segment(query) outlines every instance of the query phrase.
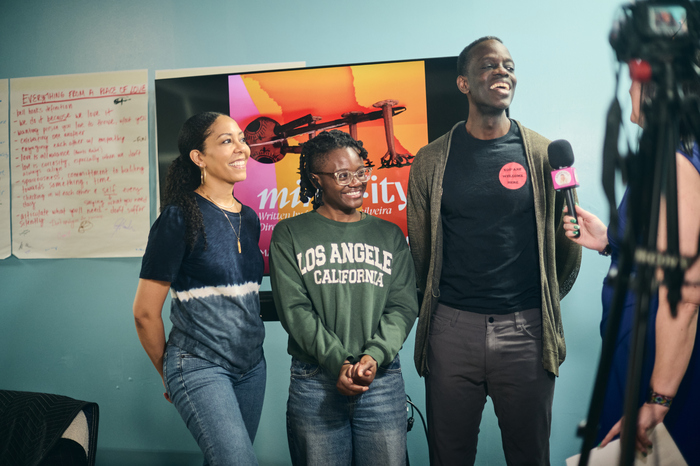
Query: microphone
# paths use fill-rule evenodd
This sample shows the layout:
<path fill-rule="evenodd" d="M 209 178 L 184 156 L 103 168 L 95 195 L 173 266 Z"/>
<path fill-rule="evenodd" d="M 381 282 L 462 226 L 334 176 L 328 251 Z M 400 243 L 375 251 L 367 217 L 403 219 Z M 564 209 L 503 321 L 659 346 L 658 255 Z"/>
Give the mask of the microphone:
<path fill-rule="evenodd" d="M 565 199 L 568 210 L 568 214 L 578 220 L 575 208 L 575 203 L 573 193 L 573 189 L 579 186 L 576 174 L 576 170 L 572 167 L 574 160 L 573 150 L 569 142 L 565 140 L 561 139 L 550 142 L 547 150 L 550 167 L 554 168 L 551 173 L 554 188 L 558 191 L 562 191 L 565 195 Z"/>

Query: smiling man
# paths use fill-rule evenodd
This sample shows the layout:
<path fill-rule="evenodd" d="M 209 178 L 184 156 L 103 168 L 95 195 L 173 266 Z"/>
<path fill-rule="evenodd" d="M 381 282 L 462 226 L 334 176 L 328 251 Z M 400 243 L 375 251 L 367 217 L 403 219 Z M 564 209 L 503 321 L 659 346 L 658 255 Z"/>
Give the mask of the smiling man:
<path fill-rule="evenodd" d="M 492 399 L 501 430 L 505 456 L 509 465 L 549 464 L 549 439 L 555 376 L 566 355 L 559 301 L 571 289 L 579 269 L 581 250 L 566 240 L 562 226 L 563 196 L 553 190 L 547 155 L 549 140 L 510 119 L 507 112 L 517 84 L 514 60 L 499 38 L 488 36 L 475 41 L 464 49 L 458 59 L 457 88 L 469 98 L 469 119 L 456 124 L 452 130 L 418 151 L 410 172 L 408 195 L 408 232 L 420 290 L 424 295 L 416 334 L 415 361 L 419 374 L 425 377 L 431 465 L 474 464 L 480 420 L 487 395 Z"/>

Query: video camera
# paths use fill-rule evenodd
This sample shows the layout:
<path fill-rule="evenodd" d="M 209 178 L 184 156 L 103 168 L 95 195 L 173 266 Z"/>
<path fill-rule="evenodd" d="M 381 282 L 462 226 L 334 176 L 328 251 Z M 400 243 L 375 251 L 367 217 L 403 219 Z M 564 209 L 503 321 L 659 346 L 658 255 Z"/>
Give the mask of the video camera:
<path fill-rule="evenodd" d="M 651 64 L 652 78 L 657 68 L 662 62 L 671 64 L 679 81 L 699 79 L 700 73 L 696 61 L 696 54 L 700 46 L 700 9 L 697 2 L 688 0 L 649 0 L 623 6 L 620 14 L 610 34 L 610 42 L 620 62 L 629 62 L 638 58 Z"/>

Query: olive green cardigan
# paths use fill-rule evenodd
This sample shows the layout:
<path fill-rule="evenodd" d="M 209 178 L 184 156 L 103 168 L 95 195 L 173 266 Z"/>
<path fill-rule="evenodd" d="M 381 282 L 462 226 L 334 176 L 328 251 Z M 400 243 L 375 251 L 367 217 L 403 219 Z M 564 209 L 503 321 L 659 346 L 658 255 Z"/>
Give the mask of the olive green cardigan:
<path fill-rule="evenodd" d="M 531 175 L 534 197 L 541 282 L 541 298 L 543 338 L 543 367 L 557 376 L 559 365 L 565 360 L 566 350 L 559 302 L 571 289 L 578 274 L 581 257 L 581 248 L 565 237 L 562 225 L 564 195 L 553 190 L 547 154 L 549 140 L 526 128 L 516 121 L 519 126 Z M 424 377 L 430 371 L 427 362 L 427 343 L 431 317 L 438 304 L 443 252 L 441 210 L 442 182 L 454 128 L 466 122 L 462 121 L 446 134 L 419 150 L 412 164 L 409 181 L 407 211 L 409 240 L 415 266 L 418 288 L 424 294 L 417 327 L 414 359 L 419 374 Z"/>

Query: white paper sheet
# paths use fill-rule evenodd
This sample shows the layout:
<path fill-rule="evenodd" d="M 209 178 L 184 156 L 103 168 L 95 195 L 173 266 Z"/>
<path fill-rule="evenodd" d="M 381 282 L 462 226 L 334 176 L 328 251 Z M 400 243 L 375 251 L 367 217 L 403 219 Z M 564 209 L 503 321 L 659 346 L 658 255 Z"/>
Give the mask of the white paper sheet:
<path fill-rule="evenodd" d="M 147 70 L 13 79 L 10 83 L 10 108 L 12 192 L 12 253 L 19 258 L 117 257 L 139 256 L 143 254 L 149 228 L 148 145 L 148 109 Z"/>
<path fill-rule="evenodd" d="M 644 457 L 640 452 L 636 451 L 634 466 L 688 466 L 667 430 L 663 424 L 658 424 L 651 434 L 651 438 L 653 445 L 651 453 Z M 604 448 L 596 448 L 591 451 L 588 464 L 590 466 L 610 466 L 620 464 L 621 449 L 620 440 L 618 439 L 611 442 Z M 580 454 L 566 459 L 566 466 L 577 466 L 579 463 Z"/>
<path fill-rule="evenodd" d="M 11 202 L 10 191 L 10 174 L 9 133 L 8 114 L 9 108 L 8 79 L 1 79 L 0 82 L 0 259 L 7 258 L 11 253 L 11 217 L 10 206 Z"/>

